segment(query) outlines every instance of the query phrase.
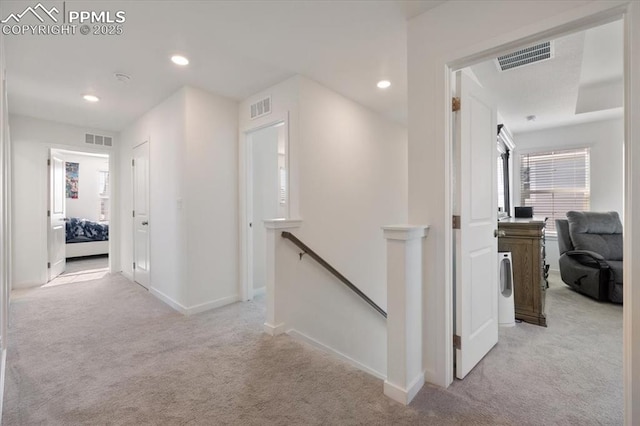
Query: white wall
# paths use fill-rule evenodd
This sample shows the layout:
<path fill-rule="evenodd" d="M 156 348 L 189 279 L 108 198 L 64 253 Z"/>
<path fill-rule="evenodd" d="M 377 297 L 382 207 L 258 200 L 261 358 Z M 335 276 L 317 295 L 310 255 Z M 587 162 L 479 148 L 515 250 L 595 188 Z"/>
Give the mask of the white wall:
<path fill-rule="evenodd" d="M 134 147 L 149 140 L 150 215 L 149 220 L 150 246 L 150 274 L 151 286 L 174 300 L 184 301 L 182 267 L 185 249 L 182 237 L 182 212 L 178 207 L 178 200 L 182 198 L 183 173 L 182 167 L 185 138 L 185 90 L 181 89 L 148 112 L 121 132 L 121 183 L 120 190 L 122 195 L 121 212 L 122 229 L 121 248 L 121 262 L 123 274 L 131 278 L 133 274 L 132 266 L 133 262 L 132 181 L 132 170 L 131 161 Z"/>
<path fill-rule="evenodd" d="M 521 193 L 520 188 L 520 155 L 524 153 L 545 151 L 551 149 L 562 149 L 590 147 L 590 167 L 591 211 L 616 211 L 623 217 L 623 160 L 624 120 L 620 118 L 615 120 L 608 120 L 576 125 L 515 134 L 516 148 L 513 153 L 514 161 L 513 200 L 512 205 L 519 206 Z M 559 270 L 558 263 L 559 252 L 556 238 L 547 238 L 547 262 L 553 270 Z"/>
<path fill-rule="evenodd" d="M 186 265 L 188 273 L 189 293 L 187 299 L 188 306 L 213 307 L 238 300 L 238 138 L 238 103 L 202 90 L 186 87 L 186 122 L 185 195 L 187 250 L 188 256 Z"/>
<path fill-rule="evenodd" d="M 14 267 L 13 288 L 43 285 L 47 280 L 47 241 L 48 169 L 47 164 L 48 152 L 50 148 L 108 153 L 116 160 L 118 154 L 117 149 L 119 141 L 112 132 L 84 128 L 18 115 L 10 115 L 13 148 L 13 192 L 12 196 Z M 113 137 L 113 148 L 98 148 L 85 143 L 85 133 L 91 133 Z M 117 221 L 110 221 L 110 235 L 111 247 L 118 246 L 117 239 L 119 226 Z M 118 196 L 117 192 L 111 194 L 111 206 L 117 208 Z M 111 166 L 113 181 L 117 182 L 117 174 Z M 119 270 L 119 266 L 112 260 L 112 270 Z M 118 255 L 111 250 L 116 259 Z"/>
<path fill-rule="evenodd" d="M 292 218 L 302 217 L 302 227 L 293 233 L 349 279 L 380 306 L 386 309 L 386 256 L 382 225 L 406 222 L 407 182 L 406 129 L 305 77 L 294 77 L 287 82 L 254 96 L 242 103 L 241 108 L 268 93 L 272 95 L 274 109 L 288 110 L 291 116 L 289 138 L 290 158 Z M 313 339 L 314 343 L 326 346 L 346 356 L 375 374 L 384 377 L 386 373 L 386 323 L 379 314 L 307 256 L 298 262 L 298 249 L 289 242 L 280 246 L 276 261 L 291 268 L 286 288 L 285 327 L 296 335 Z"/>
<path fill-rule="evenodd" d="M 237 103 L 198 89 L 184 87 L 154 108 L 123 131 L 121 137 L 123 147 L 121 164 L 123 172 L 121 188 L 123 199 L 121 214 L 123 226 L 122 251 L 123 273 L 132 277 L 132 222 L 131 161 L 133 147 L 147 140 L 150 142 L 150 242 L 151 292 L 185 314 L 193 313 L 237 300 L 238 287 L 237 240 Z"/>
<path fill-rule="evenodd" d="M 64 153 L 65 162 L 73 162 L 79 164 L 78 179 L 78 199 L 65 198 L 66 216 L 69 217 L 84 218 L 93 221 L 98 221 L 99 217 L 100 200 L 99 193 L 99 171 L 109 171 L 109 161 L 107 157 L 102 157 Z"/>
<path fill-rule="evenodd" d="M 626 190 L 635 196 L 632 204 L 625 203 L 625 257 L 629 259 L 640 250 L 640 226 L 635 227 L 640 209 L 640 188 L 632 183 L 640 181 L 640 154 L 637 137 L 640 120 L 640 83 L 640 56 L 637 44 L 640 39 L 640 6 L 637 2 L 615 1 L 563 1 L 545 2 L 544 8 L 536 1 L 500 2 L 447 2 L 409 21 L 408 44 L 409 109 L 409 219 L 411 223 L 431 225 L 424 257 L 424 301 L 425 315 L 424 364 L 427 381 L 447 387 L 453 379 L 452 362 L 450 227 L 451 222 L 449 168 L 450 140 L 449 136 L 450 96 L 447 91 L 448 66 L 465 65 L 493 57 L 505 50 L 594 25 L 609 17 L 619 16 L 627 10 L 625 29 L 628 51 L 632 55 L 625 65 L 626 84 L 625 107 L 627 116 L 625 156 L 627 163 Z M 640 276 L 640 266 L 636 263 L 625 267 L 625 424 L 637 424 L 640 413 L 640 335 L 635 328 L 640 328 L 640 310 L 631 306 L 640 303 L 640 287 L 631 285 L 631 276 Z M 451 32 L 451 24 L 456 22 L 456 31 Z M 635 210 L 635 220 L 629 213 Z"/>

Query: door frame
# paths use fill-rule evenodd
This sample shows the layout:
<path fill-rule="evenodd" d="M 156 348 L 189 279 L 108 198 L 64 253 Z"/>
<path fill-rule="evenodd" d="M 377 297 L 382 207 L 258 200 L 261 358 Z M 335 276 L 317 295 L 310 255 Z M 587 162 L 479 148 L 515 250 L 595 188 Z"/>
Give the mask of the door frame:
<path fill-rule="evenodd" d="M 477 47 L 477 51 L 467 51 L 444 61 L 444 99 L 448 100 L 444 106 L 445 126 L 443 130 L 445 153 L 445 220 L 451 220 L 453 198 L 451 172 L 453 164 L 452 151 L 453 142 L 451 129 L 455 119 L 451 110 L 452 72 L 515 50 L 527 44 L 532 44 L 541 40 L 559 37 L 622 19 L 624 24 L 624 116 L 625 138 L 623 150 L 625 158 L 624 183 L 624 218 L 625 232 L 628 236 L 624 242 L 625 257 L 629 259 L 633 245 L 631 240 L 632 234 L 632 165 L 633 161 L 631 136 L 640 132 L 632 132 L 638 124 L 633 125 L 632 114 L 638 110 L 632 111 L 631 92 L 631 60 L 635 60 L 634 67 L 638 67 L 638 59 L 631 54 L 631 36 L 630 13 L 633 12 L 634 24 L 639 25 L 640 10 L 633 10 L 631 3 L 601 6 L 586 13 L 579 9 L 564 17 L 553 28 L 545 28 L 544 21 L 539 21 L 526 28 L 520 37 L 493 41 L 493 46 L 488 48 Z M 444 292 L 445 301 L 444 312 L 444 322 L 437 334 L 444 332 L 444 346 L 438 356 L 437 377 L 444 379 L 442 385 L 447 386 L 453 382 L 454 373 L 453 368 L 454 351 L 453 345 L 453 260 L 453 232 L 444 232 L 445 257 Z M 624 388 L 625 424 L 631 424 L 633 412 L 633 401 L 639 398 L 632 394 L 632 390 L 637 391 L 639 385 L 633 383 L 631 367 L 637 365 L 639 355 L 632 352 L 634 342 L 631 331 L 633 323 L 632 303 L 634 303 L 631 284 L 632 268 L 631 261 L 624 264 L 624 295 L 625 303 L 623 309 L 623 363 L 624 367 L 623 382 Z M 635 296 L 639 293 L 634 289 Z M 635 144 L 640 145 L 640 139 Z"/>
<path fill-rule="evenodd" d="M 253 186 L 253 176 L 251 140 L 251 135 L 263 129 L 283 123 L 285 130 L 285 161 L 287 172 L 287 193 L 286 218 L 290 217 L 291 213 L 290 154 L 290 123 L 289 112 L 282 114 L 274 114 L 272 120 L 258 126 L 251 126 L 241 130 L 239 149 L 240 147 L 239 160 L 239 239 L 240 265 L 239 277 L 240 287 L 239 292 L 241 301 L 253 300 L 253 278 L 252 274 L 253 264 L 252 234 L 249 230 L 248 223 L 253 214 L 252 204 Z"/>
<path fill-rule="evenodd" d="M 64 154 L 98 154 L 108 156 L 109 166 L 110 193 L 108 206 L 109 210 L 109 248 L 108 265 L 109 273 L 115 273 L 120 271 L 119 260 L 119 230 L 120 226 L 119 221 L 119 214 L 113 214 L 119 211 L 119 193 L 118 186 L 119 180 L 117 154 L 113 149 L 89 147 L 83 147 L 71 145 L 50 144 L 46 146 L 47 158 L 50 159 L 49 152 L 58 151 Z M 47 259 L 50 259 L 49 223 L 49 219 L 44 211 L 44 220 L 47 225 L 47 239 L 46 244 Z M 49 170 L 47 165 L 46 188 L 45 192 L 47 199 L 46 205 L 48 209 L 50 197 Z M 49 283 L 49 272 L 47 268 L 46 273 L 47 278 L 43 284 Z M 65 212 L 66 210 L 66 197 L 65 199 Z"/>

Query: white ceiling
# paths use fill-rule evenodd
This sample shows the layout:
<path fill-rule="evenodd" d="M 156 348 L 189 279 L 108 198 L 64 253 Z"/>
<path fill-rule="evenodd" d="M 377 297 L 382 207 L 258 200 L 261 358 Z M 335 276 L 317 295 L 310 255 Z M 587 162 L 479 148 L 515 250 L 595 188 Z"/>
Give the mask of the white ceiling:
<path fill-rule="evenodd" d="M 67 1 L 66 6 L 75 10 L 122 10 L 126 12 L 123 35 L 103 36 L 93 35 L 53 36 L 5 35 L 9 104 L 11 112 L 67 123 L 108 130 L 120 130 L 183 85 L 193 85 L 230 98 L 241 100 L 295 74 L 303 74 L 399 122 L 405 122 L 407 114 L 406 49 L 406 20 L 444 2 L 442 1 L 322 1 Z M 4 1 L 0 2 L 0 17 L 4 18 L 34 5 L 35 1 Z M 168 60 L 173 53 L 182 53 L 192 61 L 187 68 L 179 68 Z M 98 104 L 88 104 L 80 96 L 88 91 L 102 98 Z M 390 79 L 392 87 L 384 91 L 376 88 L 375 83 L 383 78 Z M 117 71 L 132 76 L 131 83 L 121 83 L 113 77 Z M 56 6 L 62 11 L 62 1 L 43 1 L 46 7 Z"/>
<path fill-rule="evenodd" d="M 487 61 L 470 67 L 481 84 L 491 92 L 497 100 L 499 111 L 506 125 L 513 133 L 524 132 L 559 126 L 607 119 L 622 116 L 623 83 L 623 35 L 622 20 L 554 40 L 555 55 L 552 59 L 503 72 L 499 71 L 494 61 Z M 526 116 L 536 115 L 536 121 L 527 121 Z"/>
<path fill-rule="evenodd" d="M 76 10 L 125 10 L 127 19 L 123 26 L 124 34 L 119 36 L 76 35 L 72 36 L 5 36 L 10 112 L 99 129 L 118 131 L 184 85 L 189 84 L 239 101 L 295 74 L 303 74 L 398 122 L 407 123 L 407 89 L 406 20 L 439 5 L 445 1 L 334 1 L 328 0 L 306 1 L 66 1 L 67 7 Z M 617 22 L 555 40 L 555 59 L 505 72 L 499 72 L 491 60 L 472 67 L 480 82 L 494 93 L 506 123 L 514 133 L 561 125 L 621 116 L 622 82 L 622 24 Z M 15 1 L 3 0 L 0 4 L 0 17 L 21 12 L 37 0 Z M 175 53 L 183 53 L 192 61 L 187 68 L 178 68 L 168 58 Z M 101 97 L 98 104 L 89 104 L 80 97 L 89 91 Z M 113 77 L 117 71 L 132 76 L 131 83 L 121 83 Z M 390 79 L 393 86 L 383 91 L 374 86 L 382 78 Z M 45 6 L 62 8 L 62 1 L 45 1 Z M 529 122 L 524 118 L 536 114 L 537 121 Z"/>

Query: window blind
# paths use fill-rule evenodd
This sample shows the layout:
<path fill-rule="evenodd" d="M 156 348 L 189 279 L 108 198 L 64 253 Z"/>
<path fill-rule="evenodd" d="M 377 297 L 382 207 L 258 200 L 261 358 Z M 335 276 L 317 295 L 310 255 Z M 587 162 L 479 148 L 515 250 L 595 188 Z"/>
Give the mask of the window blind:
<path fill-rule="evenodd" d="M 586 211 L 590 210 L 590 148 L 577 149 L 521 154 L 521 206 L 533 206 L 534 216 L 548 217 L 547 226 L 547 235 L 556 235 L 555 219 L 566 219 L 566 212 L 571 210 Z"/>

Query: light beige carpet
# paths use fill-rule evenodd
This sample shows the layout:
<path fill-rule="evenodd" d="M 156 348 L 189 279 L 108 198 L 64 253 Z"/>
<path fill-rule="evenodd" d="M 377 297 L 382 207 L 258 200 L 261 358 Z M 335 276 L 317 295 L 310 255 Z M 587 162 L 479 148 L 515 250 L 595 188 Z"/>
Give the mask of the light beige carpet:
<path fill-rule="evenodd" d="M 285 336 L 272 338 L 263 334 L 264 302 L 239 303 L 188 318 L 178 314 L 138 286 L 118 275 L 88 282 L 50 287 L 15 294 L 12 302 L 3 425 L 116 425 L 135 424 L 164 425 L 316 425 L 489 424 L 620 424 L 622 420 L 621 355 L 621 307 L 595 303 L 558 285 L 549 301 L 549 329 L 522 324 L 501 332 L 501 342 L 464 381 L 456 381 L 447 391 L 426 385 L 408 408 L 392 402 L 382 395 L 382 382 L 314 348 Z"/>

